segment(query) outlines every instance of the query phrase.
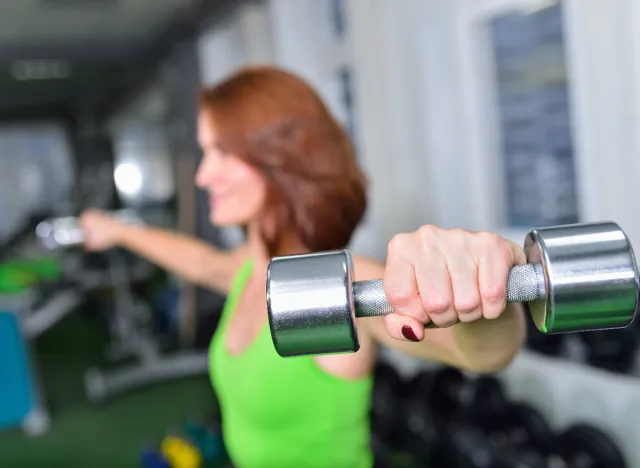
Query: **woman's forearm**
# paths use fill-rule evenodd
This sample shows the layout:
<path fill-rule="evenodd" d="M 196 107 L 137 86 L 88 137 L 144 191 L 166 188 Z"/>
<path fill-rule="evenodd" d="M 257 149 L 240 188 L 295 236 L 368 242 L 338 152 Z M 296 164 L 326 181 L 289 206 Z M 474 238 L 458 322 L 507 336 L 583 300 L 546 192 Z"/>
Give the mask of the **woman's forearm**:
<path fill-rule="evenodd" d="M 506 310 L 499 318 L 491 320 L 483 319 L 470 323 L 460 323 L 452 328 L 455 342 L 460 360 L 464 363 L 464 367 L 475 372 L 488 373 L 499 371 L 508 365 L 520 350 L 526 338 L 526 324 L 522 304 L 509 304 Z"/>
<path fill-rule="evenodd" d="M 235 259 L 233 255 L 218 250 L 204 242 L 195 238 L 172 231 L 150 227 L 142 226 L 123 225 L 117 235 L 117 245 L 131 251 L 164 269 L 170 271 L 186 280 L 203 286 L 222 291 L 228 290 L 235 263 Z"/>

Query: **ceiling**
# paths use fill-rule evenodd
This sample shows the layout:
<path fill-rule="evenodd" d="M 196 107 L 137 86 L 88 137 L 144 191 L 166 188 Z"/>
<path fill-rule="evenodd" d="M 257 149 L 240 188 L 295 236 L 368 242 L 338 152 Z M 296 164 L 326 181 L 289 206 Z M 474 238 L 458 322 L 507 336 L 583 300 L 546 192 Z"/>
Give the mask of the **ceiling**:
<path fill-rule="evenodd" d="M 117 94 L 146 78 L 155 65 L 174 43 L 197 30 L 205 20 L 213 18 L 222 5 L 233 3 L 227 0 L 0 0 L 0 118 L 40 115 L 111 99 Z"/>

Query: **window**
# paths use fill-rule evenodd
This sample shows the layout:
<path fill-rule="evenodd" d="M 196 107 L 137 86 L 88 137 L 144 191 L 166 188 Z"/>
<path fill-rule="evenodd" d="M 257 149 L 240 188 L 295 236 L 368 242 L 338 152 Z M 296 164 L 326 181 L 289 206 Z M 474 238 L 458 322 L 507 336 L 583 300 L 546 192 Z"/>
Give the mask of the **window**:
<path fill-rule="evenodd" d="M 344 0 L 327 0 L 330 2 L 331 22 L 333 26 L 333 32 L 335 36 L 339 38 L 343 38 L 346 34 L 346 26 L 344 10 Z"/>
<path fill-rule="evenodd" d="M 342 106 L 344 110 L 344 123 L 353 140 L 355 140 L 355 117 L 353 83 L 352 74 L 350 68 L 347 66 L 343 66 L 338 72 L 338 78 L 340 89 L 340 98 Z"/>
<path fill-rule="evenodd" d="M 562 22 L 562 5 L 554 4 L 536 11 L 512 13 L 495 18 L 491 23 L 491 35 L 497 84 L 499 131 L 501 135 L 500 146 L 506 183 L 506 224 L 513 228 L 571 223 L 579 221 L 573 142 L 572 138 Z"/>

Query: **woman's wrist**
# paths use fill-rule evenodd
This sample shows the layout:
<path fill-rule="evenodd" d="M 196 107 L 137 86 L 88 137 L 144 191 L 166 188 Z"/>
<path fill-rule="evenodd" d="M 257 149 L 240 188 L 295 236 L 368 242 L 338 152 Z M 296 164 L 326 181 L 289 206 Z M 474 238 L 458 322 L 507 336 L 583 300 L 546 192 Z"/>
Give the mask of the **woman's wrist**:
<path fill-rule="evenodd" d="M 526 324 L 521 304 L 509 304 L 503 314 L 498 318 L 491 320 L 483 319 L 468 323 L 460 323 L 454 327 L 455 331 L 455 340 L 464 361 L 468 363 L 469 368 L 478 372 L 494 372 L 499 371 L 506 367 L 520 350 L 526 338 Z"/>
<path fill-rule="evenodd" d="M 112 240 L 114 244 L 119 247 L 126 247 L 134 231 L 137 230 L 137 226 L 122 222 L 118 221 L 113 230 L 113 236 Z"/>

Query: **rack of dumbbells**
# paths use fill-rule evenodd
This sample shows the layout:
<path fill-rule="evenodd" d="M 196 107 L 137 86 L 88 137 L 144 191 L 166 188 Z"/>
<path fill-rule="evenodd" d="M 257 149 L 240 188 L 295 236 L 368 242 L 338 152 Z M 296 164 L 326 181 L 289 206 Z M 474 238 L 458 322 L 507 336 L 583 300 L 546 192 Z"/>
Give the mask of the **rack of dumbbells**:
<path fill-rule="evenodd" d="M 638 327 L 633 325 L 625 329 L 561 335 L 543 335 L 531 324 L 526 348 L 505 371 L 494 375 L 475 375 L 447 367 L 431 366 L 385 349 L 376 371 L 371 416 L 374 449 L 381 466 L 407 467 L 428 466 L 454 466 L 464 468 L 553 468 L 557 467 L 622 468 L 640 466 L 640 431 L 635 414 L 640 414 L 640 385 L 637 354 Z"/>

